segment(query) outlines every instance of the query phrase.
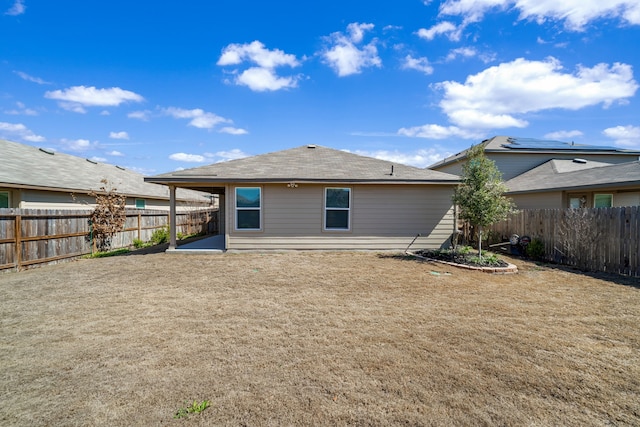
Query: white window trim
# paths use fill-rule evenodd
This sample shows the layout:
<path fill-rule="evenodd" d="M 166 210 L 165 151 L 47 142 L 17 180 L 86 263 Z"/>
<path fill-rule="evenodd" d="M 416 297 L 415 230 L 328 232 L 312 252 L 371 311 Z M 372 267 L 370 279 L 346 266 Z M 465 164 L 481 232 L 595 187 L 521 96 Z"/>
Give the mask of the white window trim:
<path fill-rule="evenodd" d="M 595 193 L 593 196 L 593 206 L 595 209 L 596 205 L 596 200 L 598 196 L 610 196 L 611 198 L 611 206 L 609 207 L 614 207 L 614 195 L 611 193 Z"/>
<path fill-rule="evenodd" d="M 235 231 L 245 232 L 245 231 L 249 232 L 262 231 L 263 221 L 262 214 L 263 196 L 263 188 L 260 186 L 248 186 L 246 187 L 234 187 L 234 226 Z M 237 189 L 259 189 L 260 201 L 258 208 L 254 207 L 237 207 Z M 238 228 L 238 211 L 242 210 L 259 210 L 259 228 Z"/>
<path fill-rule="evenodd" d="M 347 232 L 351 231 L 352 217 L 351 206 L 352 208 L 352 187 L 325 187 L 323 197 L 323 231 L 334 232 Z M 326 204 L 327 202 L 327 190 L 331 189 L 348 190 L 349 194 L 349 208 L 328 208 Z M 327 210 L 339 210 L 348 211 L 347 228 L 328 228 L 326 223 L 327 219 Z"/>
<path fill-rule="evenodd" d="M 0 193 L 5 193 L 7 195 L 8 207 L 9 208 L 11 208 L 12 204 L 11 196 L 11 192 L 7 190 L 1 190 Z"/>

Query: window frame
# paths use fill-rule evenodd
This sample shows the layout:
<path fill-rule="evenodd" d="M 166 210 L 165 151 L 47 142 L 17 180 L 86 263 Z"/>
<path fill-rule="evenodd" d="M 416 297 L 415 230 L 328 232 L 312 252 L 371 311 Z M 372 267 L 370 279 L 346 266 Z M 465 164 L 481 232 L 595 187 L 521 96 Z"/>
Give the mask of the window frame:
<path fill-rule="evenodd" d="M 593 207 L 596 208 L 605 208 L 612 207 L 614 206 L 613 193 L 595 193 L 593 196 Z M 599 196 L 602 196 L 609 197 L 610 201 L 610 205 L 608 206 L 597 206 L 596 207 Z"/>
<path fill-rule="evenodd" d="M 323 204 L 323 231 L 328 232 L 350 232 L 352 228 L 352 195 L 353 191 L 351 187 L 324 187 Z M 348 190 L 348 208 L 327 207 L 327 202 L 328 190 Z M 347 228 L 327 227 L 327 215 L 328 211 L 347 211 Z"/>
<path fill-rule="evenodd" d="M 11 208 L 11 192 L 7 190 L 0 190 L 0 194 L 6 194 L 7 198 L 7 207 L 5 208 Z M 3 207 L 1 206 L 0 206 L 1 209 Z"/>
<path fill-rule="evenodd" d="M 249 232 L 262 231 L 263 221 L 262 215 L 263 197 L 263 190 L 262 186 L 240 186 L 238 187 L 234 187 L 234 230 L 242 232 Z M 259 192 L 259 207 L 238 207 L 238 190 L 242 189 L 257 189 Z M 258 228 L 240 228 L 238 222 L 238 213 L 241 211 L 258 211 Z"/>
<path fill-rule="evenodd" d="M 134 203 L 136 209 L 140 209 L 142 210 L 146 209 L 146 199 L 139 198 L 135 198 Z M 139 202 L 142 202 L 142 207 L 139 206 Z"/>

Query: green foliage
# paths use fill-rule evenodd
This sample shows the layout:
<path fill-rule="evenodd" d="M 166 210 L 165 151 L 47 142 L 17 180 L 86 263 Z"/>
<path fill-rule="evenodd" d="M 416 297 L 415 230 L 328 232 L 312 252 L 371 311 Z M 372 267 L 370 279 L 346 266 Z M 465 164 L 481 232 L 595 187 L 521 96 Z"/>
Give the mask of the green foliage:
<path fill-rule="evenodd" d="M 154 245 L 165 243 L 169 241 L 169 226 L 165 226 L 161 228 L 154 231 L 151 237 L 151 238 L 150 242 Z"/>
<path fill-rule="evenodd" d="M 470 253 L 472 251 L 472 247 L 470 246 L 464 246 L 460 248 L 459 247 L 458 251 L 461 255 L 465 255 Z"/>
<path fill-rule="evenodd" d="M 98 252 L 84 256 L 84 258 L 99 258 L 115 256 L 125 254 L 130 252 L 131 251 L 127 248 L 123 248 L 111 251 Z"/>
<path fill-rule="evenodd" d="M 512 200 L 504 196 L 507 189 L 502 180 L 502 175 L 493 161 L 484 156 L 484 144 L 479 144 L 470 148 L 467 155 L 468 160 L 463 166 L 463 171 L 460 184 L 454 193 L 453 200 L 460 208 L 460 218 L 477 227 L 479 231 L 479 256 L 482 257 L 481 243 L 482 239 L 482 228 L 504 219 L 515 210 Z"/>
<path fill-rule="evenodd" d="M 544 244 L 541 240 L 537 239 L 533 239 L 529 244 L 526 249 L 526 254 L 533 259 L 538 260 L 543 259 L 545 254 L 545 249 Z"/>
<path fill-rule="evenodd" d="M 210 403 L 207 399 L 199 403 L 194 399 L 193 403 L 188 406 L 178 409 L 174 416 L 175 419 L 183 418 L 193 413 L 199 413 L 203 411 L 210 406 Z"/>
<path fill-rule="evenodd" d="M 473 256 L 469 258 L 469 261 L 474 264 L 480 265 L 493 266 L 500 266 L 501 264 L 500 259 L 494 254 L 491 254 L 480 257 L 481 256 Z"/>
<path fill-rule="evenodd" d="M 142 239 L 134 238 L 133 243 L 134 247 L 137 249 L 144 248 L 146 244 L 146 243 L 141 240 Z"/>

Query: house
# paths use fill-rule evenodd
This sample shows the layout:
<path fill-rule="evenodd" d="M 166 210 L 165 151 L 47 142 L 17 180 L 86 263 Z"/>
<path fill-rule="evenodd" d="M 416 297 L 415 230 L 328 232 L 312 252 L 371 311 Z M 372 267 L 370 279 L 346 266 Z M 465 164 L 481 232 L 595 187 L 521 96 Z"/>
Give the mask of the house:
<path fill-rule="evenodd" d="M 416 236 L 415 246 L 436 248 L 445 245 L 454 229 L 454 210 L 451 199 L 454 187 L 459 183 L 459 178 L 450 174 L 403 165 L 315 145 L 307 145 L 291 149 L 149 177 L 144 181 L 170 186 L 172 195 L 177 187 L 206 191 L 220 196 L 221 230 L 224 237 L 224 249 L 361 249 L 404 250 Z M 171 235 L 170 250 L 175 248 L 175 236 Z"/>
<path fill-rule="evenodd" d="M 494 161 L 497 167 L 501 171 L 503 180 L 507 181 L 552 159 L 565 160 L 572 160 L 577 157 L 592 162 L 615 164 L 640 160 L 640 151 L 622 149 L 614 147 L 589 145 L 549 140 L 502 136 L 496 136 L 481 143 L 485 146 L 484 152 L 486 157 Z M 468 149 L 429 166 L 429 169 L 458 175 L 462 175 L 462 166 L 466 161 Z"/>
<path fill-rule="evenodd" d="M 640 206 L 640 161 L 635 161 L 618 164 L 611 164 L 582 159 L 564 160 L 552 159 L 538 166 L 505 182 L 509 190 L 506 194 L 513 199 L 519 209 L 601 207 Z"/>
<path fill-rule="evenodd" d="M 143 176 L 127 169 L 45 149 L 3 140 L 0 140 L 0 156 L 2 163 L 0 170 L 0 208 L 45 209 L 84 209 L 95 206 L 95 198 L 88 195 L 92 191 L 97 191 L 105 185 L 100 181 L 106 179 L 109 186 L 115 187 L 118 193 L 126 195 L 126 208 L 169 210 L 169 190 L 167 186 L 144 182 Z M 210 194 L 188 190 L 181 190 L 177 193 L 176 204 L 178 210 L 185 210 L 197 207 L 207 207 L 211 205 Z"/>

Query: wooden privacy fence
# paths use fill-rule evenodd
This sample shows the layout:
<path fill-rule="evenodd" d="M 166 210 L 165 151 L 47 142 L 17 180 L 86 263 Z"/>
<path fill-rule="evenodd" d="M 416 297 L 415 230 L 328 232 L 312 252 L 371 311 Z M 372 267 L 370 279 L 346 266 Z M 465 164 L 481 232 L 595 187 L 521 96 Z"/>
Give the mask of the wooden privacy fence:
<path fill-rule="evenodd" d="M 13 268 L 19 269 L 37 264 L 56 262 L 62 259 L 75 257 L 95 252 L 95 246 L 89 220 L 91 211 L 84 210 L 0 209 L 0 271 Z M 154 231 L 169 225 L 169 213 L 165 211 L 149 210 L 127 210 L 124 228 L 112 238 L 112 248 L 117 249 L 132 246 L 135 238 L 145 242 L 150 240 Z M 218 211 L 211 209 L 180 212 L 176 214 L 176 232 L 187 235 L 195 233 L 214 234 L 218 233 Z"/>
<path fill-rule="evenodd" d="M 523 210 L 511 216 L 506 220 L 487 228 L 493 240 L 501 239 L 505 241 L 513 234 L 530 236 L 532 239 L 541 241 L 544 247 L 543 259 L 591 271 L 603 271 L 638 277 L 640 277 L 640 208 L 637 206 L 627 207 L 584 209 L 555 209 Z"/>

